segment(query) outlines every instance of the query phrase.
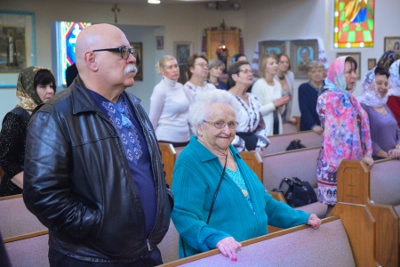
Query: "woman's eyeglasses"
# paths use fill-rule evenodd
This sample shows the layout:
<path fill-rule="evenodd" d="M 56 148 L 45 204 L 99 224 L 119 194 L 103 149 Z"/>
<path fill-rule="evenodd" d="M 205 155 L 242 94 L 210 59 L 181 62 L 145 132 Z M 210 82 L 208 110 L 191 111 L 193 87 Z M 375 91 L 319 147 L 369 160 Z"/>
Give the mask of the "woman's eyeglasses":
<path fill-rule="evenodd" d="M 245 74 L 251 73 L 252 75 L 254 72 L 254 70 L 250 69 L 242 69 L 237 72 L 239 73 L 241 72 Z"/>
<path fill-rule="evenodd" d="M 220 129 L 224 128 L 227 124 L 230 129 L 235 129 L 238 125 L 239 123 L 236 121 L 231 121 L 227 122 L 223 121 L 211 122 L 204 120 L 202 121 L 204 122 L 214 126 L 215 128 Z"/>
<path fill-rule="evenodd" d="M 112 48 L 108 48 L 93 50 L 91 51 L 94 52 L 106 51 L 113 52 L 119 52 L 122 59 L 128 59 L 131 54 L 135 57 L 136 57 L 136 50 L 135 52 L 134 48 L 130 48 L 123 46 L 124 47 Z"/>

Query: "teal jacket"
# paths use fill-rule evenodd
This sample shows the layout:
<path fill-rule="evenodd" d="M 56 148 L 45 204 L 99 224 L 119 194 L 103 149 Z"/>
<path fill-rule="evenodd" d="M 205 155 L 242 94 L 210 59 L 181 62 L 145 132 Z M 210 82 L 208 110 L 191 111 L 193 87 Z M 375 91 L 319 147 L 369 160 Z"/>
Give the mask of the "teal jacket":
<path fill-rule="evenodd" d="M 214 206 L 210 221 L 208 225 L 206 223 L 213 197 L 217 187 L 223 168 L 218 158 L 205 147 L 193 136 L 187 146 L 181 153 L 174 167 L 172 188 L 175 198 L 175 205 L 171 215 L 174 223 L 180 235 L 179 253 L 180 257 L 189 256 L 216 248 L 216 244 L 222 239 L 231 236 L 238 242 L 267 234 L 267 224 L 278 227 L 287 228 L 307 223 L 310 215 L 304 211 L 296 210 L 284 203 L 274 200 L 270 194 L 266 193 L 264 186 L 258 179 L 256 175 L 247 165 L 231 144 L 230 149 L 244 179 L 253 205 L 253 211 L 250 207 L 238 186 L 225 174 L 217 197 Z M 185 255 L 183 251 L 183 244 L 185 248 Z"/>

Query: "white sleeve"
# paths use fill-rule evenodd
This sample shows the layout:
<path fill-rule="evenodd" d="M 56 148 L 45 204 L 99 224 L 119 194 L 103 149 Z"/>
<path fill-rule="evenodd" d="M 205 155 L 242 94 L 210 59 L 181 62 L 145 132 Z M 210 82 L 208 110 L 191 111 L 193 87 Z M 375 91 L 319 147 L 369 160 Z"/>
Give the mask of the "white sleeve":
<path fill-rule="evenodd" d="M 161 114 L 164 107 L 165 102 L 166 98 L 166 93 L 163 89 L 162 86 L 156 85 L 154 88 L 153 92 L 150 99 L 150 107 L 149 118 L 152 124 L 155 131 L 156 131 Z"/>

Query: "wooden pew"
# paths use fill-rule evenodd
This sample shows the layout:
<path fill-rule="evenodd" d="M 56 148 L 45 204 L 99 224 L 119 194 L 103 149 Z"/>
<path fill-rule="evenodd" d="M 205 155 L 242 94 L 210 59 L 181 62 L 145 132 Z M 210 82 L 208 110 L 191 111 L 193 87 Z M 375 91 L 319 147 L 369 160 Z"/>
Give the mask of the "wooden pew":
<path fill-rule="evenodd" d="M 10 196 L 0 198 L 0 230 L 2 234 L 4 241 L 6 242 L 14 240 L 19 239 L 24 236 L 34 232 L 42 231 L 47 229 L 26 207 L 21 194 L 18 195 Z"/>
<path fill-rule="evenodd" d="M 317 159 L 320 148 L 307 148 L 300 150 L 296 150 L 268 155 L 262 157 L 263 163 L 263 183 L 266 189 L 270 192 L 275 188 L 279 188 L 280 183 L 283 178 L 287 177 L 289 178 L 296 177 L 309 182 L 312 187 L 316 190 L 318 186 L 317 185 L 316 169 Z M 300 209 L 310 213 L 315 213 L 318 217 L 323 218 L 327 210 L 327 206 L 319 202 L 315 202 L 295 209 Z"/>
<path fill-rule="evenodd" d="M 375 248 L 374 254 L 379 265 L 382 266 L 400 266 L 399 249 L 399 228 L 400 196 L 399 192 L 400 186 L 400 162 L 397 160 L 388 160 L 376 161 L 371 171 L 362 163 L 358 161 L 345 160 L 340 163 L 337 176 L 338 184 L 338 202 L 331 213 L 340 216 L 347 231 L 360 235 L 364 235 L 365 240 L 364 245 L 371 246 Z M 360 228 L 365 227 L 371 228 L 369 234 L 361 233 Z M 354 258 L 363 257 L 360 253 Z M 350 215 L 357 214 L 354 218 Z M 356 245 L 350 242 L 351 246 Z"/>
<path fill-rule="evenodd" d="M 5 242 L 5 248 L 9 257 L 12 266 L 17 267 L 49 267 L 48 252 L 49 247 L 48 244 L 48 230 L 40 231 L 39 232 L 31 233 L 22 237 L 21 236 L 15 239 L 11 240 Z"/>
<path fill-rule="evenodd" d="M 298 132 L 298 130 L 296 126 L 296 124 L 293 124 L 289 122 L 284 122 L 282 125 L 282 134 L 290 134 Z"/>
<path fill-rule="evenodd" d="M 273 154 L 274 153 L 285 152 L 287 147 L 290 143 L 292 141 L 296 139 L 300 140 L 302 144 L 308 148 L 315 147 L 320 147 L 322 142 L 322 135 L 319 135 L 312 131 L 302 131 L 297 133 L 277 135 L 270 136 L 269 138 L 271 142 L 267 148 L 263 150 L 263 155 Z"/>
<path fill-rule="evenodd" d="M 356 262 L 345 230 L 341 221 L 337 216 L 324 219 L 322 225 L 318 230 L 314 230 L 307 226 L 300 226 L 283 230 L 242 242 L 243 246 L 238 255 L 238 262 L 232 262 L 226 257 L 221 255 L 217 249 L 161 265 L 162 267 L 181 266 L 205 266 L 209 267 L 240 266 L 333 266 L 344 266 L 348 267 L 355 266 L 374 266 L 373 249 L 361 245 L 363 239 L 358 240 L 360 246 L 354 248 L 365 255 L 365 257 Z"/>
<path fill-rule="evenodd" d="M 162 154 L 162 161 L 164 164 L 164 170 L 166 173 L 166 181 L 169 185 L 171 189 L 172 187 L 172 177 L 174 165 L 176 161 L 176 153 L 175 149 L 172 144 L 168 143 L 158 143 Z"/>

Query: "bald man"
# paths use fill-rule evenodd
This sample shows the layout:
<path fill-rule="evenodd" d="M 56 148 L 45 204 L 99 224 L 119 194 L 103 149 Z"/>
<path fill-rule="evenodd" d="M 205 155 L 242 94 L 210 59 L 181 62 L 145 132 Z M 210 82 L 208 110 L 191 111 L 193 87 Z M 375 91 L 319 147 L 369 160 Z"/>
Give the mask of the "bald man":
<path fill-rule="evenodd" d="M 136 72 L 134 52 L 124 33 L 117 27 L 107 24 L 97 24 L 82 30 L 78 37 L 76 45 L 76 63 L 79 74 L 70 87 L 57 95 L 36 113 L 29 124 L 26 148 L 23 197 L 27 207 L 49 230 L 49 260 L 51 266 L 113 266 L 117 267 L 134 266 L 153 266 L 163 263 L 157 246 L 168 230 L 173 200 L 172 196 L 166 186 L 159 147 L 149 119 L 138 98 L 124 90 L 133 85 Z"/>

